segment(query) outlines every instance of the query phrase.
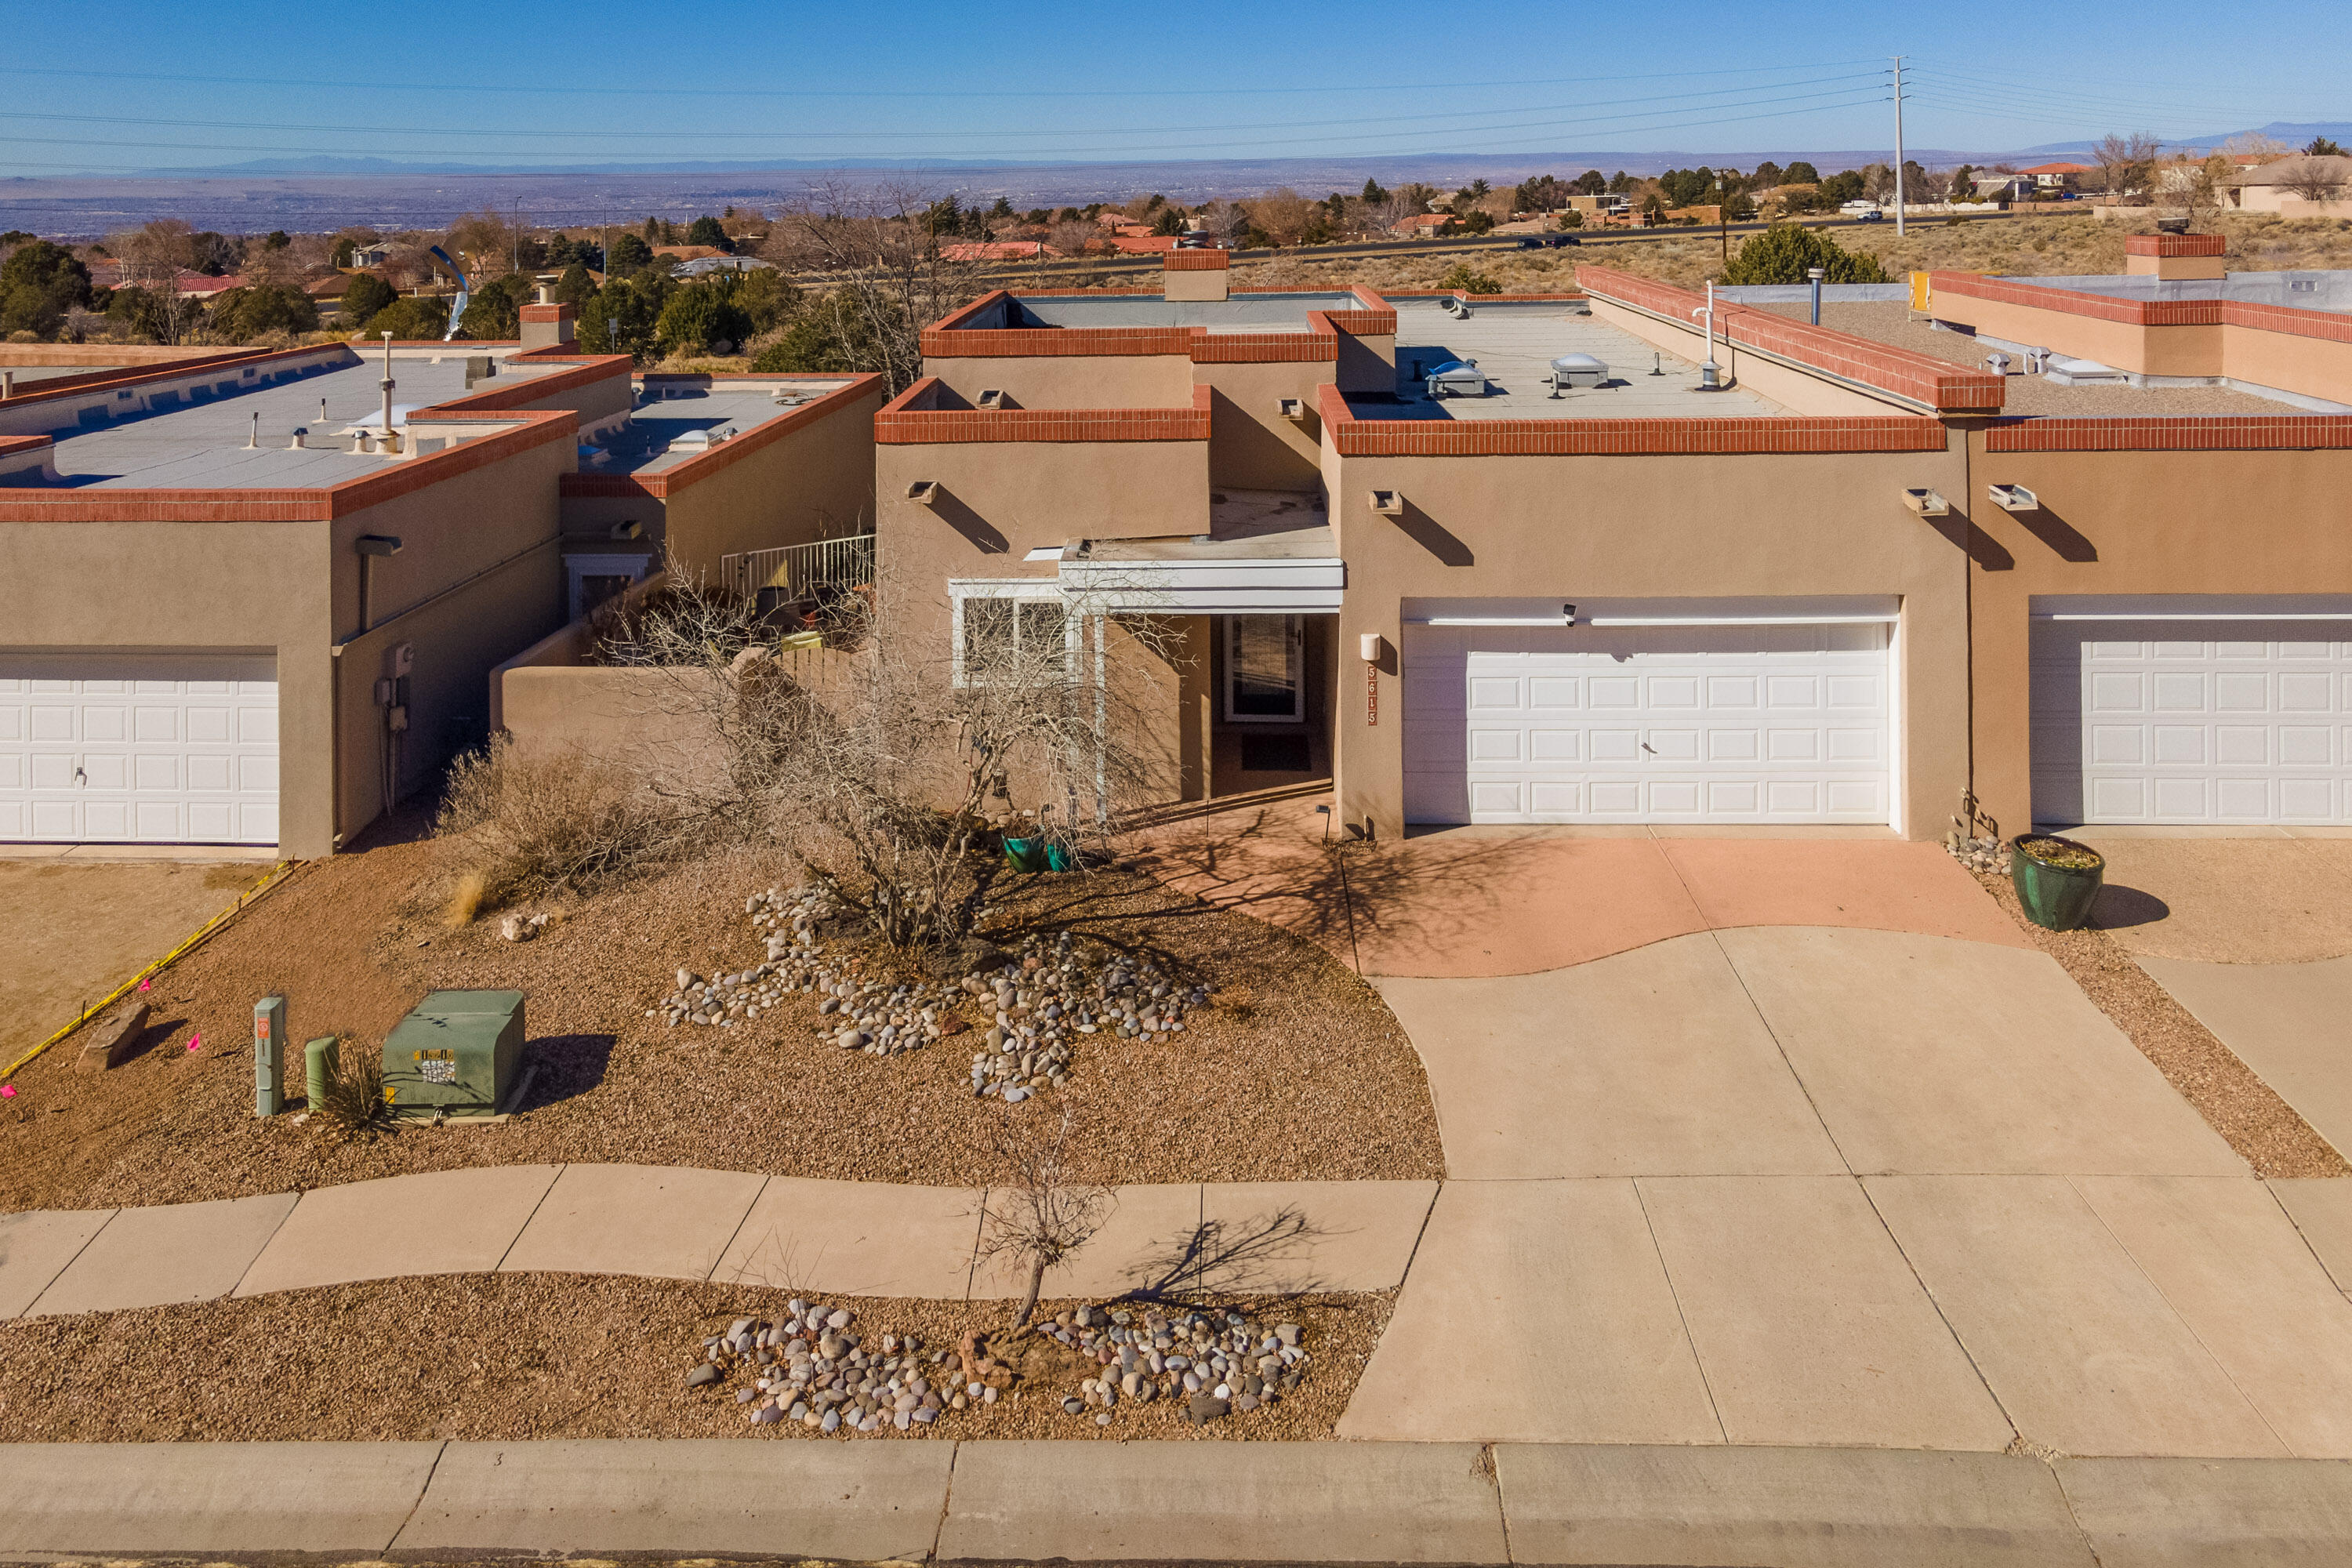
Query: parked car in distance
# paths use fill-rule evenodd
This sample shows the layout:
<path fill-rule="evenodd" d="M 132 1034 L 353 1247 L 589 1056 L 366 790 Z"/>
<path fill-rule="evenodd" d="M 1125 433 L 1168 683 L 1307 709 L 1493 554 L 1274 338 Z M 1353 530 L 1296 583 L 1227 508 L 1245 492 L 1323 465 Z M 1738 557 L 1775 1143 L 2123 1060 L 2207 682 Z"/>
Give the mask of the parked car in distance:
<path fill-rule="evenodd" d="M 1580 246 L 1580 239 L 1574 235 L 1563 234 L 1531 235 L 1519 237 L 1517 248 L 1554 248 Z"/>
<path fill-rule="evenodd" d="M 1486 395 L 1488 390 L 1487 380 L 1478 369 L 1475 359 L 1443 362 L 1428 373 L 1425 379 L 1427 395 L 1433 400 L 1444 396 Z"/>
<path fill-rule="evenodd" d="M 1186 233 L 1176 237 L 1174 248 L 1219 248 L 1214 236 L 1201 233 Z"/>

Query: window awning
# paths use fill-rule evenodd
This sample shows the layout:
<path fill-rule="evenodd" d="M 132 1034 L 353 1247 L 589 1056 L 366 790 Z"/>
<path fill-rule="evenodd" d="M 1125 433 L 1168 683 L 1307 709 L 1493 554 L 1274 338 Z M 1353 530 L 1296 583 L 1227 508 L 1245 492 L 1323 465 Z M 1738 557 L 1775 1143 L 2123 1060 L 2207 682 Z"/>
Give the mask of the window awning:
<path fill-rule="evenodd" d="M 1063 591 L 1080 613 L 1252 614 L 1331 613 L 1341 608 L 1346 579 L 1345 561 L 1337 557 L 1181 558 L 1072 559 L 1066 555 L 1058 568 Z"/>

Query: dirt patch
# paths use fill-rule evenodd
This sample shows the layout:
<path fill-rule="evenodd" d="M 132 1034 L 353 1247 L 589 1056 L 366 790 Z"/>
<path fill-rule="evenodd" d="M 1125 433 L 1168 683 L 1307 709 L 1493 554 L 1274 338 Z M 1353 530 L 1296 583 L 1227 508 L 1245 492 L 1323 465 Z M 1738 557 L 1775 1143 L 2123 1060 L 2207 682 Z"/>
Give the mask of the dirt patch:
<path fill-rule="evenodd" d="M 4 1068 L 194 932 L 273 869 L 268 862 L 80 861 L 43 859 L 0 859 L 0 1068 Z"/>
<path fill-rule="evenodd" d="M 725 1436 L 839 1441 L 980 1438 L 1326 1439 L 1331 1435 L 1393 1307 L 1393 1293 L 1219 1303 L 1300 1325 L 1313 1371 L 1280 1404 L 1192 1426 L 1176 1402 L 1121 1403 L 1108 1427 L 1064 1411 L 1059 1399 L 1078 1387 L 1032 1384 L 911 1431 L 825 1437 L 795 1423 L 752 1426 L 730 1384 L 694 1390 L 684 1384 L 706 1336 L 724 1334 L 736 1318 L 782 1318 L 789 1293 L 730 1286 L 558 1275 L 427 1278 L 345 1285 L 252 1298 L 0 1324 L 0 1442 L 499 1440 Z M 966 1331 L 1009 1328 L 1009 1307 L 828 1296 L 852 1310 L 864 1335 L 916 1333 L 927 1346 L 953 1347 Z"/>
<path fill-rule="evenodd" d="M 153 984 L 152 1025 L 134 1060 L 101 1076 L 75 1072 L 69 1041 L 17 1075 L 18 1096 L 0 1103 L 0 1210 L 172 1203 L 289 1190 L 427 1170 L 532 1162 L 631 1162 L 853 1180 L 977 1186 L 999 1175 L 989 1135 L 1000 1117 L 1074 1114 L 1073 1176 L 1103 1184 L 1435 1178 L 1444 1171 L 1434 1116 L 1420 1059 L 1374 990 L 1320 949 L 1261 922 L 1180 896 L 1135 873 L 1034 879 L 1001 900 L 1000 926 L 1021 919 L 1142 952 L 1221 985 L 1215 1003 L 1172 1039 L 1087 1037 L 1063 1087 L 1017 1108 L 973 1099 L 961 1037 L 900 1057 L 869 1058 L 816 1038 L 817 998 L 799 995 L 737 1027 L 667 1026 L 643 1014 L 672 988 L 678 965 L 707 974 L 759 963 L 763 947 L 742 910 L 749 893 L 793 882 L 789 867 L 746 857 L 715 859 L 567 905 L 537 942 L 502 942 L 489 917 L 452 932 L 438 913 L 457 868 L 409 821 L 369 847 L 306 868 Z M 293 1041 L 339 1032 L 374 1047 L 428 989 L 511 987 L 530 994 L 528 1058 L 539 1064 L 522 1114 L 499 1126 L 405 1130 L 367 1143 L 339 1143 L 319 1123 L 252 1117 L 251 1011 L 261 995 L 285 994 Z"/>
<path fill-rule="evenodd" d="M 2352 1168 L 2297 1112 L 2132 960 L 2105 930 L 2053 932 L 2026 920 L 2007 876 L 1973 873 L 2037 947 L 2055 959 L 2093 1002 L 2159 1070 L 2167 1080 L 2262 1178 L 2352 1177 Z"/>

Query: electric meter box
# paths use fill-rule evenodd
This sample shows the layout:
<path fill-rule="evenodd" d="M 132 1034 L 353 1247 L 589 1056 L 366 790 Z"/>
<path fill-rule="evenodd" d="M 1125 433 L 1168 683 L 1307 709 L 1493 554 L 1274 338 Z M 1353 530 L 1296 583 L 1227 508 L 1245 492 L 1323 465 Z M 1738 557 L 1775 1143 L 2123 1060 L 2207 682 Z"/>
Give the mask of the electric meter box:
<path fill-rule="evenodd" d="M 525 994 L 513 991 L 438 991 L 430 994 L 396 1026 L 384 1043 L 383 1059 L 386 1100 L 397 1115 L 492 1115 L 507 1098 L 520 1062 L 525 1029 Z"/>

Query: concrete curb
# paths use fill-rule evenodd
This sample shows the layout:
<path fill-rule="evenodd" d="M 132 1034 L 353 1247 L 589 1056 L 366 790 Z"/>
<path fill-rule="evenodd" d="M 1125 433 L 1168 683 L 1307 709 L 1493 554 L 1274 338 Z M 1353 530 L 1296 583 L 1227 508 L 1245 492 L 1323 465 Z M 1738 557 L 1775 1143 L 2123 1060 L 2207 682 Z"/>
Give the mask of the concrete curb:
<path fill-rule="evenodd" d="M 439 1558 L 475 1552 L 710 1552 L 873 1562 L 1769 1564 L 1781 1568 L 1981 1565 L 2128 1568 L 2343 1562 L 2352 1555 L 2352 1464 L 2338 1461 L 2072 1459 L 1913 1450 L 1690 1447 L 1311 1443 L 768 1442 L 723 1440 L 516 1443 L 0 1445 L 0 1560 L 135 1552 L 247 1558 L 299 1553 Z"/>

